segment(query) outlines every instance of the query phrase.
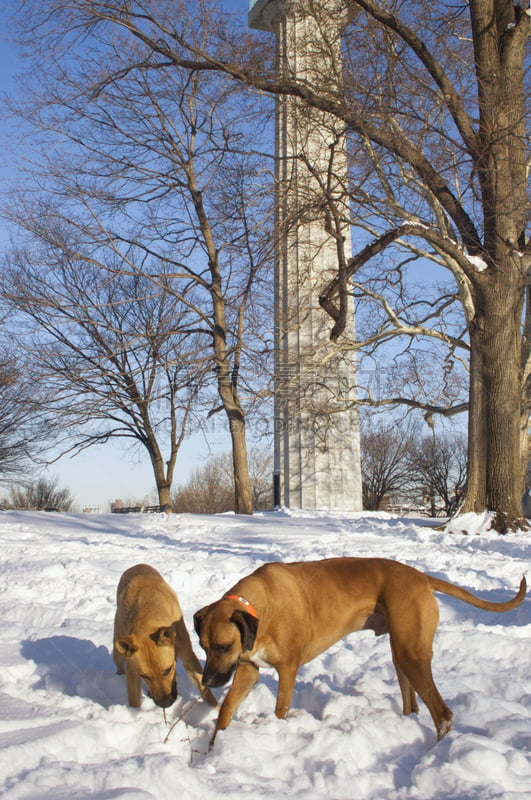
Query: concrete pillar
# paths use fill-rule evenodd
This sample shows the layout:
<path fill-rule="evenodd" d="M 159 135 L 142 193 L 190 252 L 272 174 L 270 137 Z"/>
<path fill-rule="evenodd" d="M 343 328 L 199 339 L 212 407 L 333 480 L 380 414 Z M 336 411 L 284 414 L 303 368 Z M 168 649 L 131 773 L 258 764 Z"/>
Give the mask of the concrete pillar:
<path fill-rule="evenodd" d="M 344 341 L 330 343 L 331 318 L 319 307 L 319 294 L 337 273 L 338 259 L 351 257 L 348 196 L 348 172 L 343 124 L 329 114 L 310 109 L 302 100 L 281 96 L 277 101 L 276 130 L 277 194 L 275 288 L 275 480 L 279 503 L 288 507 L 361 510 L 362 502 L 358 414 L 356 407 L 356 365 L 352 350 L 341 346 L 354 339 L 354 310 L 352 302 Z M 308 86 L 341 91 L 341 32 L 348 19 L 339 0 L 250 0 L 249 26 L 274 32 L 276 36 L 278 74 L 308 81 Z"/>

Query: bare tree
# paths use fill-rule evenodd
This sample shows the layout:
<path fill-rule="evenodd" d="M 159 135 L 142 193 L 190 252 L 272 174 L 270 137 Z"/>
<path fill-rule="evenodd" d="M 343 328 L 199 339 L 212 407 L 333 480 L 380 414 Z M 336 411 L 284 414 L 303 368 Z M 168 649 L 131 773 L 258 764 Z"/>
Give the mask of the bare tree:
<path fill-rule="evenodd" d="M 410 420 L 391 422 L 387 419 L 366 425 L 361 437 L 362 449 L 362 464 L 364 484 L 364 507 L 371 510 L 386 510 L 390 505 L 403 504 L 428 505 L 430 516 L 452 515 L 462 501 L 466 479 L 466 438 L 461 431 L 436 433 L 433 427 L 431 434 L 423 435 L 419 424 Z"/>
<path fill-rule="evenodd" d="M 386 504 L 393 495 L 404 494 L 411 483 L 411 471 L 409 461 L 416 434 L 413 426 L 402 423 L 391 425 L 381 421 L 376 424 L 363 426 L 361 438 L 361 450 L 363 485 L 363 505 L 366 510 L 385 510 Z"/>
<path fill-rule="evenodd" d="M 530 21 L 523 4 L 483 0 L 469 3 L 467 9 L 449 10 L 441 4 L 408 3 L 407 9 L 394 3 L 387 4 L 364 0 L 351 3 L 365 12 L 361 26 L 377 32 L 383 45 L 378 49 L 377 89 L 366 75 L 352 72 L 348 98 L 336 109 L 350 129 L 379 152 L 379 179 L 387 195 L 387 209 L 394 210 L 396 223 L 383 232 L 353 259 L 347 272 L 350 276 L 367 260 L 399 240 L 424 241 L 453 274 L 463 309 L 470 349 L 468 482 L 462 511 L 496 510 L 495 528 L 503 532 L 521 523 L 522 472 L 520 450 L 521 369 L 526 357 L 519 334 L 529 253 L 524 230 L 526 175 L 524 119 L 523 57 Z M 327 301 L 340 289 L 337 283 L 324 293 Z M 370 113 L 364 117 L 362 98 L 370 99 Z M 523 419 L 527 428 L 528 402 L 524 398 Z M 368 38 L 374 48 L 376 36 Z"/>
<path fill-rule="evenodd" d="M 273 484 L 272 480 L 273 472 L 273 454 L 271 448 L 264 446 L 256 446 L 250 447 L 249 458 L 249 468 L 253 494 L 254 506 L 256 510 L 265 510 L 272 509 L 273 505 Z"/>
<path fill-rule="evenodd" d="M 413 483 L 429 501 L 431 517 L 441 514 L 449 516 L 455 513 L 462 501 L 466 483 L 466 438 L 461 434 L 442 434 L 437 435 L 433 434 L 419 438 L 415 443 L 410 453 L 409 464 Z"/>
<path fill-rule="evenodd" d="M 8 344 L 4 341 L 11 352 L 17 352 L 17 358 L 13 355 L 0 362 L 0 406 L 2 410 L 0 421 L 0 483 L 8 484 L 33 470 L 38 459 L 44 457 L 44 451 L 55 442 L 56 427 L 53 418 L 43 412 L 45 395 L 42 387 L 27 373 L 25 361 L 20 346 L 12 342 Z"/>
<path fill-rule="evenodd" d="M 63 452 L 78 452 L 92 445 L 104 443 L 111 438 L 125 438 L 138 443 L 149 455 L 161 505 L 170 506 L 170 492 L 179 448 L 188 430 L 193 403 L 202 385 L 204 369 L 200 343 L 186 331 L 186 313 L 171 294 L 162 291 L 146 278 L 108 269 L 105 262 L 97 262 L 94 251 L 72 257 L 76 244 L 54 232 L 41 204 L 39 218 L 30 216 L 26 205 L 18 225 L 32 231 L 33 249 L 12 251 L 4 282 L 4 291 L 19 312 L 18 326 L 24 324 L 26 332 L 22 345 L 33 362 L 33 370 L 47 386 L 48 394 L 45 406 L 62 425 Z M 47 248 L 35 249 L 35 241 L 47 241 Z M 34 323 L 31 335 L 27 320 Z"/>
<path fill-rule="evenodd" d="M 19 380 L 14 363 L 5 362 L 0 365 L 0 400 L 2 407 L 2 418 L 0 424 L 0 478 L 4 480 L 22 469 L 28 459 L 29 441 L 24 429 L 28 417 L 31 413 L 28 407 L 19 403 Z"/>
<path fill-rule="evenodd" d="M 159 290 L 169 294 L 188 313 L 184 328 L 197 337 L 203 373 L 214 377 L 218 398 L 209 414 L 222 410 L 227 418 L 232 444 L 236 511 L 252 514 L 253 500 L 247 461 L 245 411 L 240 392 L 259 380 L 264 328 L 246 337 L 248 320 L 254 315 L 249 296 L 259 271 L 269 264 L 271 243 L 260 225 L 271 210 L 270 178 L 264 160 L 249 154 L 252 145 L 260 145 L 260 130 L 267 120 L 248 105 L 242 109 L 239 88 L 222 75 L 209 79 L 178 72 L 169 64 L 154 64 L 148 47 L 117 35 L 117 30 L 96 28 L 79 49 L 50 62 L 49 82 L 44 96 L 32 95 L 26 114 L 41 135 L 56 138 L 52 157 L 40 159 L 41 190 L 36 201 L 32 193 L 21 192 L 17 211 L 7 213 L 19 227 L 29 229 L 25 218 L 31 218 L 31 233 L 46 246 L 60 250 L 69 262 L 105 269 L 111 282 L 139 276 L 152 282 L 154 289 L 142 288 L 148 295 Z M 127 404 L 138 394 L 142 403 L 146 396 L 132 385 Z M 174 342 L 176 363 L 181 347 Z"/>
<path fill-rule="evenodd" d="M 59 485 L 58 478 L 52 478 L 40 477 L 35 481 L 13 486 L 7 504 L 14 508 L 19 509 L 54 511 L 68 511 L 72 509 L 74 501 L 69 489 Z"/>

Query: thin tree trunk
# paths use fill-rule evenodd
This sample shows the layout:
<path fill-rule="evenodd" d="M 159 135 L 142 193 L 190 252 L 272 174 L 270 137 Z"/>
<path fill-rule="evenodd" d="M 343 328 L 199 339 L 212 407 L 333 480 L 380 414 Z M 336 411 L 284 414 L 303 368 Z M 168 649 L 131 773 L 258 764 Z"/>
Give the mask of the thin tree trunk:
<path fill-rule="evenodd" d="M 234 474 L 235 504 L 235 513 L 246 514 L 253 514 L 253 498 L 248 466 L 246 441 L 245 420 L 244 411 L 239 398 L 237 384 L 237 374 L 231 375 L 226 343 L 226 326 L 224 302 L 221 293 L 213 286 L 211 290 L 213 299 L 215 324 L 214 329 L 214 348 L 217 371 L 218 390 L 224 410 L 228 418 L 232 447 L 232 454 Z"/>
<path fill-rule="evenodd" d="M 168 474 L 164 464 L 164 460 L 156 443 L 151 443 L 148 448 L 153 469 L 159 502 L 160 506 L 166 506 L 167 511 L 172 511 L 171 495 L 172 474 Z"/>
<path fill-rule="evenodd" d="M 238 415 L 229 415 L 229 421 L 232 445 L 232 450 L 235 496 L 235 509 L 236 513 L 245 514 L 252 514 L 254 509 L 252 489 L 249 474 L 247 454 L 246 436 L 244 419 Z"/>
<path fill-rule="evenodd" d="M 227 347 L 227 326 L 225 302 L 222 289 L 222 280 L 219 262 L 219 254 L 203 203 L 202 194 L 197 185 L 193 165 L 189 165 L 188 176 L 190 190 L 209 258 L 209 267 L 211 282 L 208 288 L 212 299 L 213 315 L 213 348 L 216 367 L 218 392 L 225 412 L 228 419 L 231 438 L 234 475 L 235 499 L 235 513 L 253 514 L 253 498 L 247 460 L 244 411 L 238 393 L 238 359 L 236 358 L 231 375 L 230 357 Z M 242 319 L 240 316 L 236 352 L 241 348 L 242 330 Z"/>
<path fill-rule="evenodd" d="M 166 511 L 172 511 L 173 509 L 171 499 L 170 487 L 167 485 L 158 486 L 158 492 L 159 502 L 160 506 L 165 508 Z"/>

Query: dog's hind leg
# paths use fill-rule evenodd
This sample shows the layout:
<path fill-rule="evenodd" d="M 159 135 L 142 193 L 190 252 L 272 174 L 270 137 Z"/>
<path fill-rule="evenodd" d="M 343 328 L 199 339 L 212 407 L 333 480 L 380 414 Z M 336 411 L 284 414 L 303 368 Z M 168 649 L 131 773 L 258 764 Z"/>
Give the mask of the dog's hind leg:
<path fill-rule="evenodd" d="M 396 671 L 398 681 L 401 692 L 403 704 L 403 714 L 406 715 L 419 712 L 416 693 L 407 677 L 397 662 L 395 655 L 393 650 L 392 656 Z"/>
<path fill-rule="evenodd" d="M 400 666 L 411 684 L 428 708 L 432 717 L 439 740 L 452 729 L 452 713 L 441 696 L 434 682 L 431 670 L 431 664 L 429 659 L 421 659 L 408 656 L 400 659 Z"/>
<path fill-rule="evenodd" d="M 408 713 L 406 709 L 410 707 L 415 711 L 416 700 L 411 700 L 415 692 L 419 695 L 430 711 L 436 729 L 438 740 L 451 730 L 452 713 L 441 696 L 434 682 L 431 669 L 431 638 L 428 642 L 427 633 L 424 629 L 422 637 L 417 638 L 416 642 L 398 640 L 391 634 L 392 648 L 399 681 L 402 692 L 404 707 L 404 713 Z"/>

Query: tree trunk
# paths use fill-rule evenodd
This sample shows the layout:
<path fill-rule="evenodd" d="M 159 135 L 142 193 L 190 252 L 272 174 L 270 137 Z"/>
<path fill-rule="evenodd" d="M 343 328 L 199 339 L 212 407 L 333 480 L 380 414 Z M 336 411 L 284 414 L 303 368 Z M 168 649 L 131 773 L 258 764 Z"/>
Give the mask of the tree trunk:
<path fill-rule="evenodd" d="M 530 459 L 531 453 L 529 430 L 529 420 L 531 412 L 531 287 L 530 283 L 531 277 L 529 269 L 526 275 L 525 304 L 525 318 L 522 339 L 521 367 L 522 373 L 522 390 L 520 420 L 520 437 L 521 471 L 522 480 L 524 487 L 528 488 L 526 484 L 528 463 Z"/>
<path fill-rule="evenodd" d="M 156 443 L 148 448 L 149 452 L 154 474 L 159 502 L 160 506 L 166 506 L 167 511 L 172 511 L 171 494 L 172 475 L 167 473 L 162 455 Z"/>
<path fill-rule="evenodd" d="M 235 390 L 231 383 L 227 364 L 218 367 L 218 389 L 229 424 L 231 440 L 235 498 L 235 512 L 239 514 L 253 514 L 254 507 L 252 490 L 249 472 L 247 454 L 245 420 L 244 413 Z"/>
<path fill-rule="evenodd" d="M 477 316 L 469 327 L 470 339 L 470 376 L 469 393 L 467 477 L 465 493 L 462 505 L 457 513 L 480 513 L 487 508 L 486 476 L 487 462 L 486 406 L 482 359 L 482 350 L 480 345 L 484 321 L 482 313 L 479 320 Z"/>
<path fill-rule="evenodd" d="M 243 416 L 233 414 L 229 414 L 229 420 L 232 448 L 235 497 L 235 509 L 236 513 L 245 514 L 252 514 L 254 509 L 252 489 L 249 475 L 246 440 L 245 424 Z"/>
<path fill-rule="evenodd" d="M 211 282 L 208 288 L 211 296 L 213 313 L 213 346 L 216 369 L 218 393 L 228 419 L 231 438 L 234 475 L 235 501 L 235 512 L 243 514 L 253 514 L 253 499 L 247 459 L 244 411 L 238 393 L 239 353 L 242 347 L 243 327 L 242 309 L 240 311 L 237 338 L 233 353 L 234 362 L 232 368 L 227 342 L 226 303 L 222 289 L 223 283 L 219 260 L 219 253 L 203 202 L 202 192 L 198 188 L 192 162 L 188 169 L 188 178 L 191 195 L 208 254 Z"/>
<path fill-rule="evenodd" d="M 471 329 L 471 355 L 468 472 L 466 495 L 460 514 L 471 510 L 478 513 L 486 508 L 495 512 L 493 527 L 501 533 L 525 526 L 522 516 L 521 501 L 523 486 L 520 456 L 520 410 L 521 400 L 520 359 L 520 324 L 522 305 L 522 287 L 507 272 L 497 268 L 476 283 L 476 314 Z"/>
<path fill-rule="evenodd" d="M 158 492 L 159 503 L 161 507 L 165 507 L 165 510 L 169 512 L 173 510 L 171 499 L 170 486 L 166 485 L 157 486 Z"/>
<path fill-rule="evenodd" d="M 523 291 L 514 278 L 518 271 L 513 268 L 510 276 L 506 274 L 502 282 L 493 282 L 485 292 L 486 324 L 484 333 L 483 364 L 484 368 L 487 454 L 487 465 L 486 485 L 488 507 L 497 513 L 493 525 L 501 533 L 523 526 L 521 500 L 524 488 L 522 479 L 520 459 L 520 404 L 521 400 L 520 357 L 520 327 Z"/>
<path fill-rule="evenodd" d="M 244 411 L 238 393 L 238 370 L 236 364 L 231 372 L 226 343 L 226 328 L 225 307 L 221 292 L 214 283 L 211 289 L 213 301 L 215 323 L 213 336 L 217 373 L 218 391 L 223 407 L 228 419 L 231 438 L 234 478 L 235 500 L 235 512 L 241 514 L 253 514 L 253 497 L 248 466 Z"/>
<path fill-rule="evenodd" d="M 523 62 L 529 22 L 520 6 L 500 0 L 471 0 L 470 7 L 478 96 L 479 124 L 474 156 L 479 182 L 483 215 L 483 251 L 484 269 L 471 276 L 476 294 L 476 321 L 478 325 L 484 407 L 484 434 L 486 438 L 486 492 L 487 508 L 495 512 L 493 527 L 500 532 L 527 526 L 522 516 L 521 500 L 524 488 L 521 464 L 522 347 L 521 332 L 525 268 L 523 254 L 525 247 L 526 170 L 524 120 Z"/>

